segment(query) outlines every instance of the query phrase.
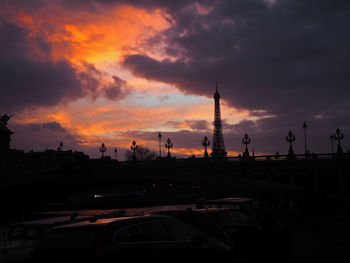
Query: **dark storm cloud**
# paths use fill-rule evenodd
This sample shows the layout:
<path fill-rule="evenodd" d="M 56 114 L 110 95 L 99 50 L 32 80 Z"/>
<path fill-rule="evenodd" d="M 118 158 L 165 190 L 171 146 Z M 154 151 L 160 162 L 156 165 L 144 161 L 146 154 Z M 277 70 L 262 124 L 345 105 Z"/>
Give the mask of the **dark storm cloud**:
<path fill-rule="evenodd" d="M 3 75 L 0 81 L 1 91 L 1 104 L 0 109 L 10 111 L 24 108 L 28 106 L 49 106 L 54 105 L 62 101 L 62 99 L 69 97 L 70 99 L 79 97 L 83 95 L 83 91 L 81 87 L 81 83 L 76 79 L 75 72 L 68 62 L 61 61 L 54 64 L 43 62 L 34 62 L 24 58 L 19 58 L 12 60 L 6 60 L 0 59 L 0 70 Z"/>
<path fill-rule="evenodd" d="M 350 2 L 340 0 L 336 5 L 331 1 L 297 1 L 281 0 L 270 6 L 261 0 L 241 1 L 213 1 L 213 8 L 207 15 L 199 14 L 195 10 L 185 6 L 174 14 L 175 24 L 165 32 L 166 50 L 170 56 L 176 55 L 177 59 L 159 61 L 144 55 L 137 54 L 126 57 L 123 65 L 136 75 L 145 78 L 173 84 L 185 92 L 211 96 L 215 81 L 219 80 L 219 88 L 227 101 L 233 106 L 253 110 L 263 110 L 278 113 L 293 107 L 314 112 L 325 107 L 334 107 L 337 103 L 346 101 L 350 92 L 349 55 L 350 37 Z"/>
<path fill-rule="evenodd" d="M 39 56 L 35 57 L 36 53 L 33 51 L 37 47 L 41 48 L 38 53 L 48 55 L 51 49 L 49 44 L 40 38 L 30 39 L 28 37 L 29 32 L 25 29 L 0 19 L 0 74 L 1 72 L 0 85 L 1 92 L 0 101 L 0 109 L 12 112 L 30 106 L 45 106 L 54 105 L 66 98 L 73 99 L 80 97 L 84 95 L 83 87 L 75 70 L 68 61 L 62 60 L 55 63 L 47 60 L 42 60 Z"/>
<path fill-rule="evenodd" d="M 26 29 L 8 22 L 0 17 L 0 90 L 1 94 L 0 99 L 0 111 L 9 113 L 13 113 L 30 106 L 52 106 L 62 102 L 71 101 L 82 97 L 89 96 L 94 99 L 100 95 L 98 91 L 101 86 L 102 91 L 101 95 L 114 100 L 124 98 L 130 91 L 126 88 L 125 81 L 115 76 L 113 78 L 113 82 L 109 84 L 103 84 L 102 78 L 103 73 L 97 69 L 92 64 L 84 63 L 78 70 L 68 61 L 64 59 L 54 62 L 50 59 L 51 53 L 51 45 L 39 36 L 29 38 L 30 32 Z"/>
<path fill-rule="evenodd" d="M 46 149 L 52 149 L 56 150 L 62 140 L 64 145 L 64 149 L 67 150 L 69 149 L 76 150 L 80 142 L 80 138 L 76 135 L 72 133 L 65 128 L 58 122 L 46 122 L 42 123 L 16 124 L 10 123 L 9 128 L 16 132 L 12 135 L 11 148 L 19 148 L 28 151 L 32 150 L 37 151 L 42 151 Z"/>
<path fill-rule="evenodd" d="M 36 127 L 40 129 L 42 128 L 45 129 L 53 131 L 62 132 L 67 132 L 67 130 L 62 127 L 58 122 L 47 122 L 45 123 L 40 124 L 34 123 L 36 124 L 31 124 L 29 125 L 32 129 Z"/>
<path fill-rule="evenodd" d="M 102 96 L 108 99 L 113 100 L 118 100 L 122 99 L 132 92 L 132 88 L 128 86 L 126 81 L 122 79 L 117 76 L 112 76 L 113 82 L 106 84 L 102 84 L 104 83 L 103 78 L 104 73 L 96 68 L 93 64 L 83 63 L 83 70 L 76 76 L 86 90 L 89 91 L 90 96 L 95 99 L 99 96 Z M 99 93 L 95 92 L 100 88 L 101 92 Z"/>
<path fill-rule="evenodd" d="M 113 76 L 113 83 L 109 84 L 105 87 L 104 88 L 104 93 L 105 97 L 111 100 L 121 99 L 123 98 L 130 93 L 131 90 L 127 88 L 127 82 L 124 80 L 116 76 Z"/>
<path fill-rule="evenodd" d="M 168 125 L 175 128 L 180 128 L 186 126 L 190 129 L 193 130 L 198 130 L 205 131 L 212 126 L 205 120 L 186 120 L 184 121 L 169 121 L 165 124 L 168 126 Z"/>
<path fill-rule="evenodd" d="M 256 128 L 256 124 L 254 121 L 250 120 L 243 120 L 239 122 L 236 124 L 230 124 L 225 121 L 227 120 L 222 120 L 222 126 L 223 130 L 228 132 L 236 134 L 240 134 L 240 135 L 252 130 L 252 129 Z"/>
<path fill-rule="evenodd" d="M 230 105 L 238 108 L 251 110 L 250 117 L 260 117 L 257 121 L 246 120 L 234 125 L 223 124 L 226 131 L 226 142 L 239 148 L 241 140 L 245 132 L 252 133 L 260 142 L 259 148 L 264 152 L 272 151 L 276 148 L 283 148 L 285 136 L 291 128 L 298 134 L 298 149 L 302 152 L 303 136 L 301 126 L 304 120 L 309 123 L 310 140 L 314 142 L 313 149 L 329 151 L 329 133 L 339 127 L 349 132 L 350 104 L 348 99 L 350 95 L 350 1 L 340 1 L 334 2 L 329 0 L 311 1 L 278 0 L 273 4 L 260 0 L 238 0 L 236 1 L 213 1 L 206 5 L 208 13 L 201 13 L 189 3 L 173 10 L 167 9 L 174 21 L 171 27 L 165 31 L 163 35 L 150 39 L 150 44 L 165 43 L 167 55 L 173 59 L 158 60 L 143 54 L 135 54 L 126 57 L 122 65 L 137 76 L 152 80 L 156 80 L 174 85 L 186 93 L 203 95 L 211 97 L 217 80 L 222 98 Z"/>

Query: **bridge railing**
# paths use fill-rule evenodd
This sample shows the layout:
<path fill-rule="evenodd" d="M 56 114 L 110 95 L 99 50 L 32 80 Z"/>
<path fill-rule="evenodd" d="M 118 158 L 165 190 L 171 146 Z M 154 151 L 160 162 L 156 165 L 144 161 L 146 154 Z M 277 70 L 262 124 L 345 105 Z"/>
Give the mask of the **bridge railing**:
<path fill-rule="evenodd" d="M 341 155 L 329 153 L 313 153 L 308 155 L 302 154 L 296 154 L 290 157 L 288 154 L 270 155 L 260 155 L 250 156 L 247 158 L 236 156 L 227 156 L 226 159 L 230 162 L 236 162 L 249 160 L 250 161 L 259 161 L 263 162 L 268 161 L 272 161 L 276 162 L 278 161 L 295 160 L 299 161 L 306 160 L 326 160 L 339 159 L 346 160 L 346 159 L 350 160 L 350 153 L 344 153 Z M 155 163 L 172 161 L 181 162 L 201 162 L 205 160 L 213 160 L 210 158 L 201 157 L 179 158 L 173 158 L 169 159 L 165 157 L 159 159 L 147 160 L 125 161 L 118 162 L 120 163 L 133 165 L 138 162 L 139 164 L 147 162 L 148 163 Z M 100 159 L 96 159 L 97 161 L 101 161 Z M 111 160 L 109 161 L 113 162 L 116 160 Z"/>
<path fill-rule="evenodd" d="M 282 155 L 264 155 L 250 156 L 247 158 L 235 156 L 229 156 L 226 158 L 230 161 L 254 160 L 257 161 L 283 161 L 291 159 L 298 160 L 312 160 L 323 159 L 321 160 L 329 159 L 329 160 L 333 159 L 337 159 L 341 157 L 343 159 L 350 159 L 350 155 L 348 154 L 344 154 L 341 156 L 335 154 L 327 153 L 313 154 L 315 153 L 311 154 L 307 154 L 309 155 L 301 154 L 296 154 L 292 156 L 286 155 L 288 154 Z"/>

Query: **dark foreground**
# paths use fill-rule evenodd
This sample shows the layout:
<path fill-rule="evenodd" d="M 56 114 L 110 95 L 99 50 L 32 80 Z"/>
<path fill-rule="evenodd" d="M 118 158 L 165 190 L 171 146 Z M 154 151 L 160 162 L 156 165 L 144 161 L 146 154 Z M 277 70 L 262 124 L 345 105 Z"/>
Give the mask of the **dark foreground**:
<path fill-rule="evenodd" d="M 304 208 L 293 213 L 286 213 L 276 208 L 272 209 L 274 216 L 277 216 L 287 228 L 287 235 L 281 235 L 273 230 L 279 227 L 279 223 L 272 217 L 259 218 L 259 224 L 261 224 L 263 231 L 256 240 L 251 240 L 255 244 L 256 248 L 251 250 L 246 248 L 242 249 L 238 246 L 234 256 L 230 256 L 228 262 L 261 262 L 262 260 L 272 262 L 312 262 L 324 263 L 329 262 L 335 263 L 340 262 L 350 262 L 350 254 L 348 249 L 350 248 L 350 221 L 349 210 L 345 204 L 339 205 L 339 203 L 328 203 L 327 205 L 316 209 L 311 209 Z M 20 250 L 15 251 L 10 249 L 2 249 L 0 256 L 0 262 L 37 262 L 37 260 L 32 258 L 22 259 Z M 192 256 L 184 253 L 169 250 L 164 254 L 156 256 L 152 261 L 156 262 L 157 260 L 166 261 L 172 260 L 178 262 Z M 135 256 L 145 260 L 149 257 L 153 258 L 152 254 L 138 249 L 130 251 L 130 259 Z M 214 259 L 209 257 L 203 257 L 201 261 L 213 262 Z M 4 248 L 4 235 L 0 241 L 1 248 Z M 126 258 L 128 253 L 120 254 L 119 259 Z M 81 262 L 92 262 L 90 258 L 81 260 Z M 7 224 L 3 224 L 1 231 L 5 231 Z M 72 262 L 64 260 L 55 262 Z M 176 257 L 170 255 L 176 252 Z M 206 240 L 199 240 L 205 244 Z M 219 258 L 218 254 L 213 258 Z M 196 260 L 200 259 L 197 254 Z M 142 257 L 142 253 L 147 253 L 143 256 Z M 268 207 L 262 207 L 263 210 Z"/>

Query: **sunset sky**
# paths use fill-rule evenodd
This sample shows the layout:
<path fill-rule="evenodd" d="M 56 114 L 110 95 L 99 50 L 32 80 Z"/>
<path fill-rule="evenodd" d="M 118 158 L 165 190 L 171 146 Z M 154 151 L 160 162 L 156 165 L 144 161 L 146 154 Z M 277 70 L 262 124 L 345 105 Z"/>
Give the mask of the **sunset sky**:
<path fill-rule="evenodd" d="M 11 147 L 16 149 L 40 151 L 57 148 L 61 140 L 65 149 L 84 151 L 92 157 L 99 157 L 99 145 L 103 142 L 107 145 L 107 155 L 114 156 L 114 148 L 118 148 L 118 159 L 122 159 L 133 140 L 140 144 L 158 152 L 158 132 L 163 133 L 163 143 L 170 136 L 174 145 L 173 151 L 177 156 L 202 155 L 201 141 L 206 134 L 212 141 L 214 110 L 213 96 L 216 80 L 221 94 L 221 108 L 225 144 L 230 156 L 245 150 L 241 140 L 246 132 L 250 135 L 255 154 L 274 153 L 278 150 L 282 154 L 287 153 L 289 147 L 284 138 L 291 129 L 296 136 L 295 149 L 299 154 L 304 151 L 303 121 L 307 123 L 308 148 L 313 152 L 331 152 L 330 134 L 339 128 L 344 132 L 343 149 L 349 149 L 350 122 L 350 1 L 312 0 L 303 1 L 287 0 L 215 0 L 211 1 L 163 0 L 135 1 L 91 0 L 0 0 L 0 114 L 14 114 L 8 126 L 13 132 Z"/>

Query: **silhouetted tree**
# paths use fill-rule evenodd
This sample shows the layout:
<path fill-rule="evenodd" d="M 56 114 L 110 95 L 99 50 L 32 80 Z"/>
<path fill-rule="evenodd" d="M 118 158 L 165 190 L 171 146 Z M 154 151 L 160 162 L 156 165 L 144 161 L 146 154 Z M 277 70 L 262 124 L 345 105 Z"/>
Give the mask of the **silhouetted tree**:
<path fill-rule="evenodd" d="M 148 148 L 141 145 L 136 145 L 135 155 L 136 155 L 137 160 L 153 160 L 157 158 L 157 156 L 156 152 L 152 151 Z M 125 159 L 128 160 L 133 160 L 133 152 L 128 150 L 125 154 Z"/>

